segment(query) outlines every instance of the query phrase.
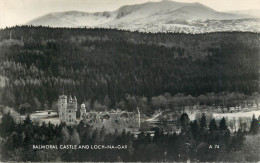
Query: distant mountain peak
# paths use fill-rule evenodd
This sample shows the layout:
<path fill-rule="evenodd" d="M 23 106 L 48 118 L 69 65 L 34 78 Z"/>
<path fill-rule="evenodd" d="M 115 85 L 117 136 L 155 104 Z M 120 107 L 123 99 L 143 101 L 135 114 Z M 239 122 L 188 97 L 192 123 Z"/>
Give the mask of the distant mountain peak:
<path fill-rule="evenodd" d="M 235 30 L 248 31 L 256 31 L 260 29 L 258 20 L 252 19 L 252 17 L 234 13 L 226 13 L 218 12 L 206 6 L 199 3 L 190 3 L 176 2 L 169 0 L 164 0 L 157 2 L 148 2 L 141 4 L 129 5 L 123 6 L 116 10 L 111 12 L 101 12 L 91 13 L 79 11 L 71 11 L 55 13 L 51 13 L 33 20 L 27 23 L 31 25 L 39 25 L 55 27 L 94 27 L 109 28 L 124 29 L 133 31 L 152 32 L 181 32 L 196 33 L 220 31 L 231 31 Z"/>

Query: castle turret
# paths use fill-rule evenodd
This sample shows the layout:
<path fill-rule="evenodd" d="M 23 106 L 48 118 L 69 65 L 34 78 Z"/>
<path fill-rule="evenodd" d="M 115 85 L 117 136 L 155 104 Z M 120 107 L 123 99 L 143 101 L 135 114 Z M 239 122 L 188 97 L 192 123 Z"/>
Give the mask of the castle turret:
<path fill-rule="evenodd" d="M 77 100 L 76 96 L 74 96 L 73 101 L 73 102 L 77 102 Z"/>
<path fill-rule="evenodd" d="M 83 120 L 86 115 L 86 113 L 85 104 L 83 103 L 81 104 L 80 115 L 80 120 Z"/>
<path fill-rule="evenodd" d="M 69 103 L 72 103 L 72 98 L 70 94 L 69 99 Z"/>
<path fill-rule="evenodd" d="M 67 103 L 67 96 L 65 95 L 60 95 L 58 101 L 58 107 L 59 117 L 62 122 L 65 122 L 66 121 L 66 117 Z"/>
<path fill-rule="evenodd" d="M 69 96 L 69 100 L 67 105 L 66 116 L 66 123 L 69 124 L 76 124 L 77 121 L 76 120 L 77 102 L 77 98 L 76 100 L 75 96 L 73 100 L 71 96 Z"/>
<path fill-rule="evenodd" d="M 73 97 L 72 102 L 75 106 L 75 111 L 77 111 L 77 99 L 75 95 L 74 98 Z"/>
<path fill-rule="evenodd" d="M 141 120 L 140 116 L 140 112 L 138 106 L 137 109 L 137 114 L 136 116 L 137 120 L 139 129 L 140 127 L 140 118 Z"/>

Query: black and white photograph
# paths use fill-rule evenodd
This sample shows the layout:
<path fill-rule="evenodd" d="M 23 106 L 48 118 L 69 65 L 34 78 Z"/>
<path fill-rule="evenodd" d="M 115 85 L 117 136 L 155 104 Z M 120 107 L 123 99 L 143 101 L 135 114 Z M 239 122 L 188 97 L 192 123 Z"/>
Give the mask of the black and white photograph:
<path fill-rule="evenodd" d="M 0 162 L 188 162 L 260 162 L 260 0 L 0 0 Z"/>

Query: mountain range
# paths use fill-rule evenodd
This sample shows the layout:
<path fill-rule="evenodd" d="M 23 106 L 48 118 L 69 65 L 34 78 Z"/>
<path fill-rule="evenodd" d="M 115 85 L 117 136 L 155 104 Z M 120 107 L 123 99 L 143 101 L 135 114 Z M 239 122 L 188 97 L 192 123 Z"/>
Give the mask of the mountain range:
<path fill-rule="evenodd" d="M 216 11 L 199 3 L 187 3 L 175 2 L 168 0 L 164 0 L 159 2 L 149 2 L 141 4 L 123 6 L 116 10 L 111 12 L 100 12 L 92 13 L 77 11 L 70 11 L 54 13 L 51 13 L 35 19 L 27 23 L 27 25 L 58 27 L 71 27 L 76 28 L 80 27 L 103 28 L 111 28 L 145 32 L 173 32 L 196 33 L 200 33 L 222 31 L 246 31 L 259 32 L 260 28 L 260 19 L 254 15 L 249 15 L 247 11 L 242 13 L 236 12 L 225 13 Z"/>

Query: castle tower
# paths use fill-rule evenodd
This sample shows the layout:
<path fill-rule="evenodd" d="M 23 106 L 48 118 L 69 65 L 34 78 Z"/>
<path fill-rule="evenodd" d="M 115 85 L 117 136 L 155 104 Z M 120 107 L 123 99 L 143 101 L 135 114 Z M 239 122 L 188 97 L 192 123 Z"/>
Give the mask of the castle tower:
<path fill-rule="evenodd" d="M 75 95 L 73 99 L 72 98 L 72 103 L 75 104 L 77 104 L 77 99 Z"/>
<path fill-rule="evenodd" d="M 72 103 L 72 98 L 70 94 L 68 101 L 69 99 L 69 103 Z"/>
<path fill-rule="evenodd" d="M 80 115 L 80 120 L 83 120 L 84 118 L 85 115 L 86 117 L 86 113 L 85 104 L 83 103 L 81 104 Z"/>
<path fill-rule="evenodd" d="M 66 117 L 67 103 L 67 96 L 65 95 L 60 95 L 58 101 L 58 107 L 59 117 L 61 121 L 62 122 L 66 122 Z"/>
<path fill-rule="evenodd" d="M 77 123 L 76 118 L 77 104 L 77 100 L 75 96 L 72 100 L 72 98 L 70 95 L 69 100 L 67 105 L 66 116 L 66 123 L 70 125 L 76 124 Z"/>
<path fill-rule="evenodd" d="M 140 112 L 138 106 L 137 109 L 137 113 L 136 117 L 138 124 L 139 129 L 140 127 L 140 118 L 141 120 L 140 116 Z"/>

